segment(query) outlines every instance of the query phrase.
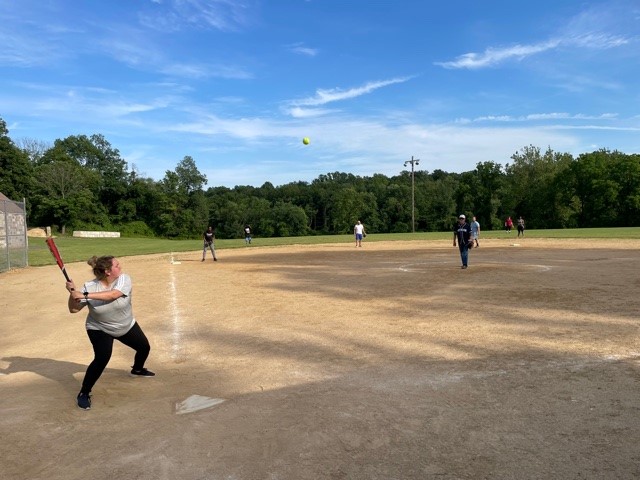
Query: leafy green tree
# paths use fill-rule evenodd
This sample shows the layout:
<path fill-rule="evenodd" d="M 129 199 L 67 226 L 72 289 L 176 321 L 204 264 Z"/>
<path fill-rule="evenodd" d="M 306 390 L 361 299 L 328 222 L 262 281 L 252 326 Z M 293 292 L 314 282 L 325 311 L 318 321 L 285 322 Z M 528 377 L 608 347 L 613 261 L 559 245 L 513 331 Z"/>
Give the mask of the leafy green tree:
<path fill-rule="evenodd" d="M 384 232 L 402 233 L 411 231 L 411 187 L 409 183 L 404 182 L 400 184 L 391 183 L 386 190 L 386 197 L 379 200 L 379 209 L 381 222 L 385 227 Z"/>
<path fill-rule="evenodd" d="M 529 228 L 559 228 L 566 220 L 566 213 L 563 206 L 559 201 L 559 192 L 556 187 L 558 177 L 564 175 L 567 169 L 573 160 L 570 154 L 555 153 L 549 147 L 543 155 L 539 147 L 529 146 L 511 156 L 513 163 L 506 167 L 508 187 L 501 195 L 509 209 L 503 212 L 504 215 L 523 216 L 526 220 Z"/>
<path fill-rule="evenodd" d="M 32 165 L 29 161 L 27 154 L 17 147 L 9 137 L 6 122 L 0 117 L 0 191 L 11 200 L 20 201 L 24 198 L 29 199 L 28 205 L 30 204 L 35 185 L 34 184 L 34 173 Z"/>
<path fill-rule="evenodd" d="M 163 236 L 179 238 L 190 238 L 199 236 L 209 222 L 210 215 L 206 198 L 201 189 L 206 182 L 206 177 L 199 172 L 192 157 L 186 156 L 178 164 L 175 171 L 166 171 L 165 176 L 160 183 L 160 189 L 162 193 L 158 207 L 158 222 L 155 229 Z"/>
<path fill-rule="evenodd" d="M 617 226 L 636 226 L 640 225 L 640 155 L 637 154 L 627 155 L 617 151 L 611 152 L 611 167 L 610 176 L 614 180 L 618 186 L 618 197 L 619 201 L 616 207 L 617 218 L 616 223 Z"/>
<path fill-rule="evenodd" d="M 59 225 L 62 234 L 66 233 L 67 226 L 73 226 L 80 221 L 107 226 L 109 222 L 103 205 L 97 201 L 88 186 L 96 183 L 96 174 L 88 173 L 72 159 L 61 159 L 42 164 L 36 167 L 36 172 L 40 193 L 36 195 L 37 205 L 35 216 L 42 225 Z"/>
<path fill-rule="evenodd" d="M 458 187 L 458 180 L 454 177 L 450 175 L 438 175 L 436 180 L 430 180 L 425 184 L 424 194 L 428 201 L 425 211 L 424 217 L 426 221 L 426 229 L 429 231 L 449 231 L 452 227 L 458 214 L 455 198 Z"/>
<path fill-rule="evenodd" d="M 143 222 L 147 226 L 157 235 L 161 235 L 162 227 L 161 229 L 158 214 L 159 205 L 166 204 L 166 196 L 160 187 L 159 183 L 150 178 L 139 177 L 135 172 L 131 172 L 128 181 L 128 189 L 118 208 L 118 213 L 119 223 Z M 140 231 L 144 231 L 144 228 L 136 227 Z"/>
<path fill-rule="evenodd" d="M 606 227 L 614 225 L 617 217 L 616 208 L 619 202 L 619 194 L 621 187 L 610 174 L 610 154 L 606 149 L 590 153 L 582 154 L 571 164 L 570 172 L 575 196 L 577 197 L 579 206 L 578 215 L 578 226 L 583 227 Z"/>
<path fill-rule="evenodd" d="M 238 235 L 242 235 L 244 225 L 247 224 L 251 225 L 253 234 L 257 236 L 270 237 L 277 235 L 277 230 L 276 219 L 273 214 L 272 206 L 268 200 L 255 196 L 251 196 L 241 203 L 243 208 L 241 220 L 237 226 Z"/>
<path fill-rule="evenodd" d="M 330 214 L 332 202 L 332 194 L 333 188 L 328 179 L 319 177 L 312 182 L 310 187 L 314 213 L 310 221 L 311 227 L 317 234 L 326 234 L 330 233 Z"/>
<path fill-rule="evenodd" d="M 181 193 L 185 195 L 190 195 L 200 191 L 207 182 L 206 176 L 199 171 L 193 158 L 189 156 L 185 156 L 182 161 L 180 161 L 175 170 L 175 174 L 177 175 L 178 184 L 178 188 Z"/>
<path fill-rule="evenodd" d="M 127 194 L 129 176 L 127 170 L 127 163 L 120 155 L 119 151 L 111 146 L 111 144 L 101 135 L 95 134 L 88 138 L 91 145 L 87 145 L 87 149 L 95 154 L 89 157 L 86 160 L 85 167 L 98 174 L 101 180 L 97 194 L 98 197 L 114 220 L 120 222 L 132 219 L 128 214 L 127 205 L 122 205 L 122 199 Z"/>
<path fill-rule="evenodd" d="M 455 195 L 456 210 L 457 214 L 452 217 L 449 222 L 452 227 L 458 214 L 473 211 L 475 206 L 475 198 L 477 186 L 477 176 L 472 172 L 465 172 L 459 175 L 453 175 L 458 180 Z"/>
<path fill-rule="evenodd" d="M 355 186 L 343 186 L 333 194 L 334 203 L 333 214 L 331 219 L 333 232 L 341 234 L 350 233 L 357 220 L 361 220 L 366 225 L 373 231 L 375 225 L 379 223 L 376 208 L 376 202 L 373 194 L 359 191 Z"/>
<path fill-rule="evenodd" d="M 273 207 L 272 212 L 272 216 L 275 227 L 275 235 L 280 237 L 295 236 L 302 236 L 307 234 L 307 218 L 303 209 L 288 202 L 278 201 Z"/>
<path fill-rule="evenodd" d="M 484 229 L 491 230 L 502 227 L 502 223 L 498 215 L 499 210 L 501 206 L 501 199 L 504 194 L 504 188 L 505 176 L 500 165 L 494 162 L 485 162 L 477 164 L 475 172 L 476 180 L 473 186 L 475 193 L 471 210 L 469 212 L 477 217 L 477 219 Z"/>
<path fill-rule="evenodd" d="M 118 199 L 126 193 L 128 175 L 127 170 L 127 163 L 121 158 L 117 149 L 113 149 L 107 140 L 101 135 L 93 135 L 89 138 L 85 135 L 70 136 L 62 140 L 56 140 L 53 146 L 38 160 L 38 164 L 44 164 L 63 159 L 73 160 L 87 171 L 97 174 L 92 177 L 94 181 L 89 187 L 100 201 L 110 212 L 114 212 Z"/>
<path fill-rule="evenodd" d="M 189 195 L 185 210 L 180 218 L 179 226 L 182 234 L 191 237 L 196 237 L 201 235 L 209 224 L 209 213 L 208 204 L 204 193 L 200 190 L 198 190 Z"/>

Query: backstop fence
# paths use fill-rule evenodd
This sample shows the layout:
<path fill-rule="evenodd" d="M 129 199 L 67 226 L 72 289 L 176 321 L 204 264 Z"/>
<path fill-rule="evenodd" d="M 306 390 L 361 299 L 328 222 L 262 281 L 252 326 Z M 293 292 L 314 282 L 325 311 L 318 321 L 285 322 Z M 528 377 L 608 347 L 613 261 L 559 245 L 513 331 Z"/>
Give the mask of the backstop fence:
<path fill-rule="evenodd" d="M 28 245 L 26 213 L 26 201 L 16 202 L 8 200 L 0 200 L 0 272 L 15 268 L 20 268 L 28 266 Z"/>

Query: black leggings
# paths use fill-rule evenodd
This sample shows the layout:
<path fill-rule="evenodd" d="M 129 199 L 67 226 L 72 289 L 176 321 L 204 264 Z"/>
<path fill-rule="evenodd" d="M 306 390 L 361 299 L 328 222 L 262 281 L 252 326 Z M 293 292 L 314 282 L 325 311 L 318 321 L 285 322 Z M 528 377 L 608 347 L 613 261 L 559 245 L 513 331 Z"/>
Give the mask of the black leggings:
<path fill-rule="evenodd" d="M 114 339 L 118 340 L 136 351 L 133 368 L 137 370 L 142 369 L 150 352 L 150 345 L 144 333 L 136 321 L 130 330 L 124 335 L 120 337 L 114 337 L 100 330 L 86 330 L 93 347 L 94 353 L 94 359 L 88 367 L 82 384 L 81 393 L 90 393 L 93 387 L 102 374 L 108 363 L 112 355 L 113 343 Z"/>

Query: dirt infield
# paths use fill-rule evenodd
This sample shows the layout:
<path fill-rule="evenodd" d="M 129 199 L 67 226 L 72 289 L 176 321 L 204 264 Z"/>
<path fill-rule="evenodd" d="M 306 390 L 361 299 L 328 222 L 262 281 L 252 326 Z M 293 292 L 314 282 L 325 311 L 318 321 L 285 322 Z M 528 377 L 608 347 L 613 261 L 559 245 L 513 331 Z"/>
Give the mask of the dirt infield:
<path fill-rule="evenodd" d="M 84 313 L 68 314 L 63 278 L 55 265 L 1 274 L 0 367 L 0 477 L 6 480 L 143 479 L 181 480 L 292 479 L 623 479 L 640 478 L 640 358 L 639 331 L 640 241 L 556 241 L 507 239 L 485 241 L 470 253 L 470 269 L 460 270 L 458 253 L 449 242 L 367 242 L 358 250 L 352 244 L 219 250 L 219 262 L 200 262 L 200 252 L 120 258 L 124 271 L 132 276 L 134 313 L 153 344 L 148 366 L 158 374 L 154 379 L 130 378 L 131 351 L 118 343 L 106 372 L 94 388 L 91 411 L 77 409 L 74 399 L 92 352 L 84 327 Z M 90 278 L 89 266 L 79 263 L 66 266 L 77 284 Z"/>

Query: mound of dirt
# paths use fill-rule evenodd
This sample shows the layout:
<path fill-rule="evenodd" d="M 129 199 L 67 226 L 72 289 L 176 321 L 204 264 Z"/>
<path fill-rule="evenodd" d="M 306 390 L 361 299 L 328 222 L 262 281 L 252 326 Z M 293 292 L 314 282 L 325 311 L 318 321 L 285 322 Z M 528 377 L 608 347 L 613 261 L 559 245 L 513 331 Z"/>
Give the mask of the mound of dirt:
<path fill-rule="evenodd" d="M 44 228 L 32 228 L 27 231 L 27 236 L 30 237 L 40 237 L 45 238 L 46 236 L 46 232 Z"/>

